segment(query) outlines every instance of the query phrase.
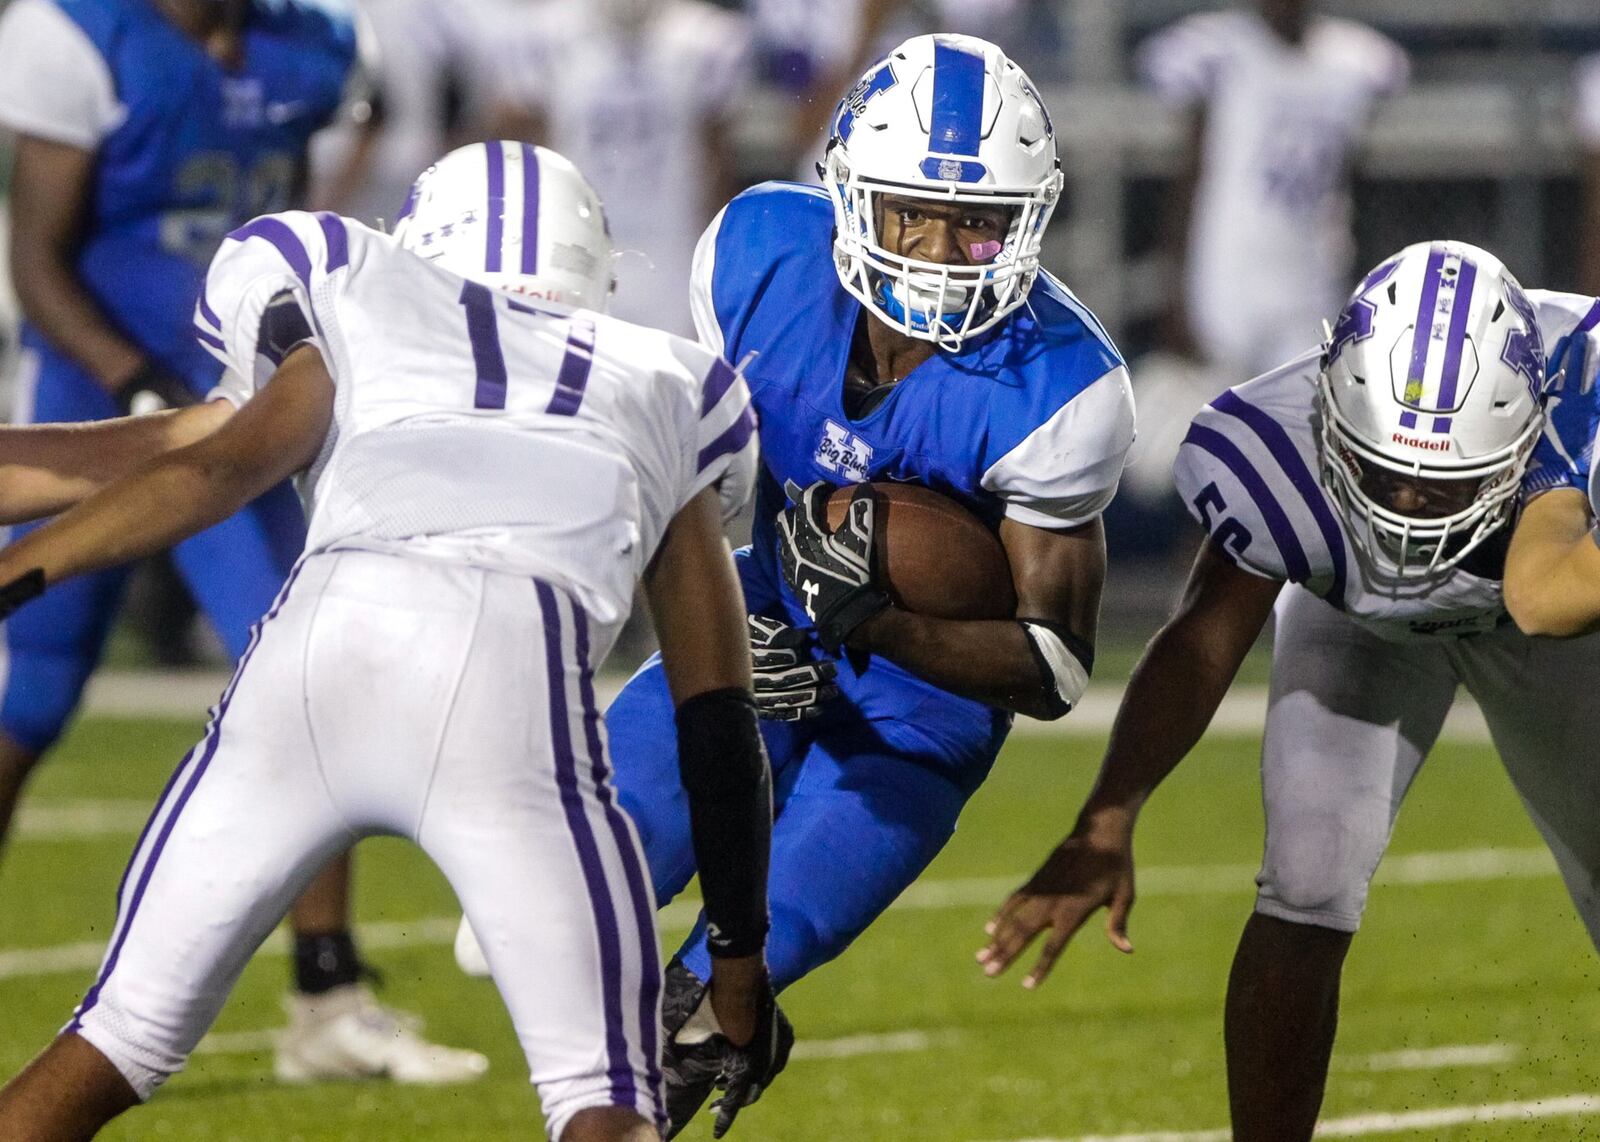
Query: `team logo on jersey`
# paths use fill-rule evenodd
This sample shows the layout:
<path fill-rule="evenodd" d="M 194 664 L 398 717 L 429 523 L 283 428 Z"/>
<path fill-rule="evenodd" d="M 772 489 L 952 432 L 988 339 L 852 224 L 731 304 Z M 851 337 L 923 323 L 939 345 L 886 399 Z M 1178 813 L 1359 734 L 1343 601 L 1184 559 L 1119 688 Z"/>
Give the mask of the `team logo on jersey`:
<path fill-rule="evenodd" d="M 841 477 L 847 482 L 866 482 L 873 454 L 872 446 L 843 426 L 831 420 L 825 421 L 823 435 L 814 454 L 815 462 L 827 472 Z"/>

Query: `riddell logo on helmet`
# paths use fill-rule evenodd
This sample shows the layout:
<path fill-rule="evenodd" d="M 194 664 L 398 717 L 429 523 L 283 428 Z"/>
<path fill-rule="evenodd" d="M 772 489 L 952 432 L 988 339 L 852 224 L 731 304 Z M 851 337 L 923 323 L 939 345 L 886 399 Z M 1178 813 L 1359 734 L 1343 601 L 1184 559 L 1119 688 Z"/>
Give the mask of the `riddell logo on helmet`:
<path fill-rule="evenodd" d="M 1391 438 L 1392 442 L 1419 449 L 1432 452 L 1444 452 L 1450 450 L 1450 442 L 1448 438 L 1432 440 L 1427 440 L 1395 432 Z"/>

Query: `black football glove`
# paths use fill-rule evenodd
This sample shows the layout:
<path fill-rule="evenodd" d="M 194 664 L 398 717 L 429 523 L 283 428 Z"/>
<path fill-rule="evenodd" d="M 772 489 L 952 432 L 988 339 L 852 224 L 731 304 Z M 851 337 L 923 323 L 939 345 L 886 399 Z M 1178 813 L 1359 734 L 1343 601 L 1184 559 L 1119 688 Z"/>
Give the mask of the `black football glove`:
<path fill-rule="evenodd" d="M 45 588 L 45 577 L 42 569 L 34 568 L 5 584 L 0 586 L 0 620 L 7 618 L 21 606 L 44 592 Z"/>
<path fill-rule="evenodd" d="M 148 360 L 112 394 L 122 415 L 138 415 L 196 404 L 198 400 L 183 381 L 157 363 Z"/>
<path fill-rule="evenodd" d="M 855 491 L 839 529 L 830 532 L 826 520 L 826 504 L 835 487 L 819 481 L 802 492 L 790 481 L 785 489 L 795 506 L 780 513 L 776 520 L 780 536 L 780 560 L 784 576 L 814 623 L 820 644 L 834 654 L 856 628 L 892 604 L 888 593 L 873 581 L 874 507 L 871 489 L 863 485 Z"/>
<path fill-rule="evenodd" d="M 779 620 L 757 615 L 747 615 L 753 667 L 754 696 L 759 715 L 762 719 L 792 721 L 810 718 L 821 712 L 822 704 L 837 696 L 836 665 L 830 660 L 814 661 L 806 654 L 812 638 L 805 632 Z"/>
<path fill-rule="evenodd" d="M 730 1130 L 740 1109 L 756 1102 L 786 1066 L 795 1040 L 794 1029 L 776 1002 L 775 996 L 768 982 L 761 998 L 755 1033 L 749 1043 L 740 1047 L 724 1041 L 724 1064 L 715 1086 L 726 1092 L 711 1105 L 716 1112 L 712 1137 L 720 1139 Z"/>

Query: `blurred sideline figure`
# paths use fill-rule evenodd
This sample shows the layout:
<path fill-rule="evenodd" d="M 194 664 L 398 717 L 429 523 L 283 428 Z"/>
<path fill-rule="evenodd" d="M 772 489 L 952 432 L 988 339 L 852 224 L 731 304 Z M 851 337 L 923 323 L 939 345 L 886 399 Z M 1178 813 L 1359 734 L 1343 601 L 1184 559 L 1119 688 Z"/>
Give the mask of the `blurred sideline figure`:
<path fill-rule="evenodd" d="M 1098 779 L 1070 835 L 998 913 L 979 959 L 991 976 L 1007 968 L 1035 936 L 1051 930 L 1026 986 L 1040 984 L 1074 932 L 1101 906 L 1109 907 L 1108 935 L 1125 952 L 1134 891 L 1133 826 L 1149 795 L 1198 742 L 1269 616 L 1276 613 L 1270 695 L 1261 756 L 1266 835 L 1255 909 L 1242 935 L 1229 980 L 1224 1033 L 1234 1142 L 1307 1142 L 1318 1117 L 1335 1037 L 1342 967 L 1402 802 L 1439 736 L 1459 688 L 1476 698 L 1512 782 L 1555 859 L 1590 938 L 1600 945 L 1600 765 L 1595 765 L 1594 700 L 1600 689 L 1600 636 L 1566 641 L 1528 638 L 1507 621 L 1501 580 L 1520 486 L 1567 478 L 1541 471 L 1553 453 L 1534 450 L 1545 424 L 1546 346 L 1558 373 L 1579 341 L 1593 360 L 1600 302 L 1579 295 L 1523 290 L 1496 257 L 1462 242 L 1412 245 L 1370 272 L 1338 315 L 1328 343 L 1218 397 L 1195 418 L 1173 473 L 1179 493 L 1208 535 L 1177 611 L 1150 644 L 1129 682 Z"/>
<path fill-rule="evenodd" d="M 103 420 L 120 412 L 193 404 L 214 386 L 222 370 L 193 338 L 190 316 L 209 260 L 226 233 L 257 213 L 288 207 L 302 186 L 307 139 L 341 107 L 355 48 L 349 22 L 299 0 L 164 0 L 144 5 L 105 0 L 15 0 L 0 17 L 0 123 L 18 134 L 11 197 L 11 272 L 25 316 L 15 418 L 23 423 Z M 384 1074 L 407 1082 L 467 1079 L 483 1073 L 483 1056 L 432 1047 L 372 999 L 348 926 L 348 862 L 340 858 L 293 909 L 295 994 L 290 997 L 291 1029 L 280 1041 L 275 1068 L 282 1079 Z M 123 593 L 126 570 L 110 568 L 71 582 L 4 624 L 0 711 L 0 837 L 4 833 L 30 771 L 63 731 L 98 660 Z M 304 540 L 303 521 L 292 489 L 283 484 L 175 548 L 173 560 L 233 658 L 245 653 L 250 625 L 269 607 Z"/>
<path fill-rule="evenodd" d="M 299 886 L 355 836 L 401 835 L 437 862 L 480 931 L 545 1111 L 548 1136 L 561 1142 L 648 1142 L 666 1128 L 659 1057 L 661 973 L 651 902 L 636 831 L 617 806 L 592 684 L 643 576 L 662 640 L 713 941 L 712 991 L 700 1022 L 718 1051 L 727 1125 L 782 1066 L 784 1044 L 763 956 L 772 786 L 757 721 L 740 588 L 720 529 L 723 515 L 749 495 L 757 466 L 748 388 L 712 351 L 604 316 L 612 259 L 600 204 L 579 173 L 557 154 L 496 141 L 455 151 L 422 176 L 395 239 L 328 213 L 267 215 L 232 233 L 215 258 L 194 317 L 198 337 L 228 368 L 209 404 L 45 437 L 33 511 L 77 501 L 107 468 L 104 446 L 131 452 L 200 421 L 196 444 L 159 454 L 0 554 L 0 618 L 70 577 L 170 545 L 291 475 L 300 476 L 309 527 L 305 553 L 263 618 L 199 745 L 181 766 L 134 855 L 102 971 L 64 1033 L 0 1094 L 0 1136 L 19 1141 L 85 1138 L 179 1071 Z M 551 256 L 564 247 L 589 254 L 580 269 Z"/>
<path fill-rule="evenodd" d="M 693 336 L 687 286 L 697 236 L 736 188 L 731 126 L 749 77 L 749 30 L 743 17 L 700 0 L 548 0 L 519 9 L 514 23 L 500 27 L 504 111 L 495 133 L 546 144 L 566 155 L 588 175 L 604 202 L 620 258 L 614 312 L 622 319 Z"/>
<path fill-rule="evenodd" d="M 444 151 L 487 135 L 500 40 L 526 10 L 542 6 L 541 0 L 356 0 L 365 57 L 370 57 L 356 114 L 317 137 L 312 148 L 312 200 L 318 207 L 353 217 L 368 225 L 394 224 L 417 173 Z"/>
<path fill-rule="evenodd" d="M 1574 129 L 1583 152 L 1581 171 L 1584 198 L 1580 222 L 1580 289 L 1594 295 L 1600 295 L 1600 53 L 1579 59 L 1574 75 L 1572 116 Z"/>
<path fill-rule="evenodd" d="M 1409 64 L 1401 48 L 1367 26 L 1312 13 L 1312 0 L 1258 0 L 1258 7 L 1193 15 L 1154 35 L 1138 51 L 1137 66 L 1143 81 L 1165 101 L 1190 111 L 1182 173 L 1173 186 L 1165 234 L 1172 261 L 1164 336 L 1168 349 L 1207 360 L 1232 378 L 1254 376 L 1318 343 L 1325 315 L 1336 311 L 1350 280 L 1354 250 L 1349 187 L 1352 158 L 1377 100 L 1400 91 L 1408 79 Z"/>

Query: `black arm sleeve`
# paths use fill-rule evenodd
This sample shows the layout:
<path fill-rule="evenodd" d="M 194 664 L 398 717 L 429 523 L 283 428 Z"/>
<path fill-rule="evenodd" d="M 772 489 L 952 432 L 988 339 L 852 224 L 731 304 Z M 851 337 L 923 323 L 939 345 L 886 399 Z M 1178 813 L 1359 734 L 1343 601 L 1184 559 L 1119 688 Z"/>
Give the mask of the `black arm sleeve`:
<path fill-rule="evenodd" d="M 772 823 L 771 775 L 753 697 L 743 688 L 730 688 L 701 693 L 679 705 L 676 714 L 680 772 L 688 797 L 694 849 L 707 920 L 709 950 L 713 956 L 728 958 L 761 953 L 769 926 L 767 883 Z"/>

